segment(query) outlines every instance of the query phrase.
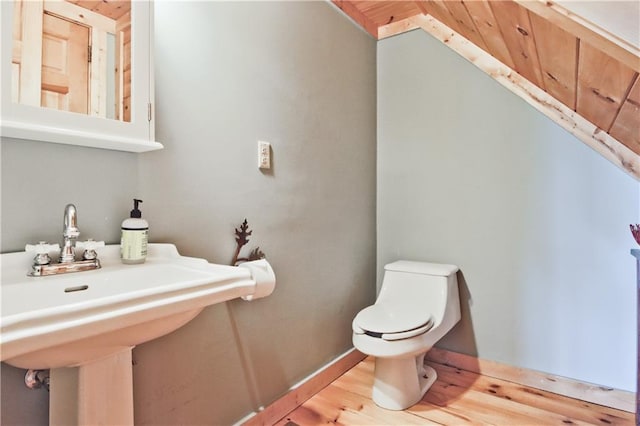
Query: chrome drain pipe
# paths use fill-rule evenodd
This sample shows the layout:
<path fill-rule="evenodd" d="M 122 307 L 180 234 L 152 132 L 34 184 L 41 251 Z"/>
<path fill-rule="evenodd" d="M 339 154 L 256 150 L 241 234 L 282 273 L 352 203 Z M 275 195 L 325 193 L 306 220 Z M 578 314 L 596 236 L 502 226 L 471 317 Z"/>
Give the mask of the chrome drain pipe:
<path fill-rule="evenodd" d="M 24 381 L 26 386 L 30 389 L 38 389 L 44 386 L 48 392 L 49 391 L 50 377 L 49 370 L 38 370 L 30 369 L 26 372 Z"/>

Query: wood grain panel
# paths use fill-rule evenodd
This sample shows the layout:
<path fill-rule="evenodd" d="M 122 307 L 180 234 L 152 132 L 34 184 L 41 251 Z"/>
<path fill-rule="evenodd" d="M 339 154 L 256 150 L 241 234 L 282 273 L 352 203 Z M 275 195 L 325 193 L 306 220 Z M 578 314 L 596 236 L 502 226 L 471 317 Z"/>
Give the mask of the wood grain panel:
<path fill-rule="evenodd" d="M 22 8 L 23 0 L 14 0 L 14 5 L 12 21 L 12 35 L 14 42 L 22 40 Z"/>
<path fill-rule="evenodd" d="M 355 6 L 355 2 L 343 0 L 332 0 L 333 4 L 339 8 L 352 19 L 361 26 L 361 27 L 375 38 L 378 39 L 378 30 L 377 32 L 378 25 L 373 22 L 369 17 L 364 14 Z"/>
<path fill-rule="evenodd" d="M 116 95 L 116 118 L 127 122 L 131 122 L 131 49 L 132 45 L 131 26 L 131 16 L 128 12 L 116 21 Z"/>
<path fill-rule="evenodd" d="M 458 24 L 449 11 L 446 7 L 443 1 L 430 0 L 426 2 L 427 4 L 427 9 L 429 12 L 429 14 L 451 29 L 461 34 L 463 33 L 463 29 L 460 28 Z"/>
<path fill-rule="evenodd" d="M 640 77 L 636 77 L 635 83 L 612 126 L 610 133 L 614 137 L 625 144 L 625 145 L 638 154 L 640 154 Z"/>
<path fill-rule="evenodd" d="M 42 54 L 41 85 L 43 92 L 41 96 L 41 103 L 43 107 L 49 107 L 84 114 L 88 113 L 89 88 L 88 83 L 89 74 L 88 65 L 89 28 L 71 21 L 44 12 L 42 19 L 43 26 L 42 35 Z"/>
<path fill-rule="evenodd" d="M 508 49 L 515 65 L 515 70 L 540 88 L 545 89 L 535 44 L 530 23 L 528 11 L 512 1 L 495 1 L 490 3 L 491 8 L 496 18 L 502 33 Z"/>
<path fill-rule="evenodd" d="M 20 103 L 20 80 L 22 56 L 22 0 L 15 0 L 14 5 L 12 25 L 12 35 L 13 41 L 12 45 L 11 84 L 11 98 L 13 103 Z"/>
<path fill-rule="evenodd" d="M 640 71 L 640 48 L 636 47 L 608 32 L 587 20 L 573 13 L 554 2 L 550 1 L 514 0 L 517 3 L 561 28 L 579 38 L 582 42 L 586 42 L 598 49 L 606 52 L 615 59 L 636 71 Z M 611 2 L 613 7 L 615 7 L 615 2 Z"/>
<path fill-rule="evenodd" d="M 378 41 L 389 37 L 407 32 L 421 27 L 419 25 L 415 20 L 416 17 L 411 17 L 403 20 L 399 21 L 386 25 L 378 27 Z M 418 16 L 426 16 L 424 15 L 415 15 Z"/>
<path fill-rule="evenodd" d="M 449 11 L 453 18 L 457 23 L 459 29 L 463 32 L 462 35 L 487 52 L 489 50 L 481 34 L 477 28 L 475 22 L 469 14 L 464 4 L 461 0 L 451 0 L 444 3 L 445 6 Z"/>
<path fill-rule="evenodd" d="M 414 2 L 406 1 L 377 1 L 357 1 L 353 2 L 360 12 L 367 16 L 369 20 L 370 20 L 378 26 L 385 25 L 402 20 L 420 13 L 422 12 Z"/>
<path fill-rule="evenodd" d="M 417 5 L 422 14 L 429 14 L 429 12 L 428 5 L 426 0 L 417 0 L 413 2 Z"/>
<path fill-rule="evenodd" d="M 625 391 L 602 387 L 594 384 L 586 383 L 564 377 L 542 372 L 518 368 L 500 363 L 438 348 L 433 348 L 427 353 L 426 360 L 430 363 L 441 364 L 478 374 L 482 377 L 492 378 L 507 381 L 515 384 L 569 397 L 574 401 L 581 401 L 581 407 L 585 402 L 631 413 L 634 411 L 633 392 Z"/>
<path fill-rule="evenodd" d="M 579 424 L 627 424 L 632 417 L 631 413 L 626 412 L 585 402 L 577 399 L 568 398 L 554 393 L 542 390 L 533 390 L 519 384 L 481 375 L 438 363 L 427 363 L 436 370 L 440 381 L 447 385 L 471 390 L 478 401 L 484 397 L 496 397 L 507 402 L 505 409 L 535 415 L 534 419 L 539 418 L 546 418 L 545 424 L 563 424 L 563 420 L 570 419 Z M 535 407 L 539 412 L 540 417 L 528 407 Z M 527 424 L 539 424 L 535 421 Z M 601 418 L 608 421 L 603 423 Z"/>
<path fill-rule="evenodd" d="M 542 74 L 546 91 L 574 111 L 576 108 L 576 86 L 578 50 L 578 39 L 557 26 L 535 14 L 529 13 Z"/>
<path fill-rule="evenodd" d="M 342 425 L 441 425 L 407 411 L 398 411 L 382 410 L 372 403 L 371 398 L 334 385 L 329 385 L 325 390 L 308 401 L 303 410 L 296 410 L 276 425 L 285 425 L 289 422 L 293 422 L 299 425 L 319 425 L 323 424 Z M 336 401 L 341 401 L 337 405 Z"/>
<path fill-rule="evenodd" d="M 586 43 L 580 42 L 578 90 L 577 97 L 577 112 L 603 130 L 609 131 L 618 112 L 635 78 L 635 72 L 631 69 L 599 50 Z"/>
<path fill-rule="evenodd" d="M 112 19 L 116 20 L 131 10 L 131 0 L 67 0 L 67 2 L 75 4 L 78 6 Z"/>
<path fill-rule="evenodd" d="M 393 411 L 380 408 L 371 399 L 374 369 L 374 357 L 368 357 L 299 407 L 275 424 L 282 426 L 313 425 L 320 424 L 349 425 L 396 425 L 403 424 L 480 425 L 488 424 L 501 425 L 539 425 L 543 424 L 606 425 L 633 426 L 633 414 L 593 404 L 499 379 L 488 377 L 442 364 L 428 362 L 437 372 L 439 378 L 421 401 L 404 411 Z"/>
<path fill-rule="evenodd" d="M 44 11 L 56 15 L 60 16 L 95 29 L 96 28 L 109 33 L 114 33 L 115 29 L 115 20 L 106 17 L 65 1 L 48 0 L 44 0 Z"/>
<path fill-rule="evenodd" d="M 515 69 L 515 65 L 512 59 L 499 27 L 487 0 L 473 0 L 464 2 L 464 4 L 469 14 L 475 23 L 476 27 L 482 36 L 488 52 L 509 67 Z"/>
<path fill-rule="evenodd" d="M 60 94 L 68 94 L 69 90 L 69 75 L 63 74 L 46 69 L 42 70 L 42 90 L 47 91 L 54 92 Z"/>
<path fill-rule="evenodd" d="M 22 33 L 21 56 L 19 97 L 20 103 L 35 106 L 40 106 L 41 102 L 41 79 L 42 57 L 42 27 L 43 5 L 41 2 L 29 1 L 22 1 Z"/>

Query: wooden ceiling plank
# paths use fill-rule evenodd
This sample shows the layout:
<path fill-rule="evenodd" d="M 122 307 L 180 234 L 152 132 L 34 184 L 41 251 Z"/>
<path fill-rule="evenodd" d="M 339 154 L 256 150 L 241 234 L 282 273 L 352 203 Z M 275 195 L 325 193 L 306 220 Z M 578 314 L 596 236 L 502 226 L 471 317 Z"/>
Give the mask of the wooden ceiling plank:
<path fill-rule="evenodd" d="M 580 45 L 577 96 L 577 112 L 605 131 L 609 130 L 628 93 L 636 73 L 630 68 L 608 55 L 581 40 Z"/>
<path fill-rule="evenodd" d="M 463 34 L 463 31 L 459 27 L 457 23 L 453 18 L 449 11 L 445 6 L 443 1 L 430 0 L 427 2 L 428 6 L 429 14 L 454 31 L 458 32 L 459 34 Z"/>
<path fill-rule="evenodd" d="M 372 21 L 355 6 L 353 2 L 344 0 L 332 0 L 332 3 L 335 5 L 358 24 L 367 32 L 375 38 L 378 39 L 378 26 Z"/>
<path fill-rule="evenodd" d="M 576 137 L 636 180 L 640 180 L 640 155 L 590 122 L 584 117 L 573 111 L 537 86 L 467 40 L 456 34 L 452 34 L 446 27 L 433 17 L 421 15 L 413 18 L 424 30 L 465 58 L 514 93 Z"/>
<path fill-rule="evenodd" d="M 364 1 L 353 2 L 359 10 L 378 26 L 390 24 L 390 23 L 403 20 L 407 18 L 421 13 L 421 11 L 414 2 L 404 1 L 385 1 L 368 0 Z"/>
<path fill-rule="evenodd" d="M 490 2 L 490 6 L 497 21 L 511 56 L 515 64 L 515 70 L 537 86 L 543 89 L 545 88 L 532 31 L 528 11 L 511 0 L 506 1 L 494 1 Z"/>
<path fill-rule="evenodd" d="M 395 16 L 395 21 L 402 20 L 422 13 L 421 9 L 414 2 L 408 1 L 402 1 L 400 2 L 394 1 L 388 3 L 394 4 L 395 13 L 394 18 Z M 400 8 L 399 6 L 403 6 Z"/>
<path fill-rule="evenodd" d="M 462 35 L 481 48 L 486 51 L 490 51 L 489 50 L 481 34 L 477 28 L 475 22 L 472 18 L 461 0 L 450 0 L 444 3 L 445 7 L 448 9 L 454 20 L 458 23 L 458 27 L 463 31 Z"/>
<path fill-rule="evenodd" d="M 352 4 L 364 15 L 372 22 L 376 22 L 375 15 L 376 15 L 376 11 L 379 7 L 379 3 L 383 2 L 377 2 L 369 0 L 358 0 L 356 1 L 351 1 Z"/>
<path fill-rule="evenodd" d="M 511 57 L 497 22 L 489 5 L 487 0 L 478 1 L 478 0 L 465 1 L 464 4 L 469 14 L 475 23 L 476 27 L 482 36 L 489 53 L 508 66 L 515 69 L 515 65 Z"/>
<path fill-rule="evenodd" d="M 512 0 L 534 13 L 546 19 L 585 42 L 601 50 L 606 52 L 612 57 L 637 72 L 640 72 L 640 49 L 621 39 L 581 17 L 576 15 L 559 5 L 551 1 L 541 0 Z"/>
<path fill-rule="evenodd" d="M 640 106 L 640 76 L 637 76 L 634 84 L 627 97 L 626 101 L 634 103 Z"/>
<path fill-rule="evenodd" d="M 111 13 L 113 19 L 119 19 L 127 13 L 130 12 L 131 8 L 130 1 L 116 1 L 112 3 L 110 14 Z"/>
<path fill-rule="evenodd" d="M 534 14 L 530 14 L 531 23 L 546 90 L 564 104 L 573 110 L 576 110 L 576 99 L 578 44 L 578 39 L 552 23 Z"/>
<path fill-rule="evenodd" d="M 80 7 L 102 15 L 108 18 L 116 20 L 118 19 L 131 10 L 131 0 L 65 0 L 69 3 L 75 4 Z"/>
<path fill-rule="evenodd" d="M 417 0 L 413 2 L 417 5 L 422 14 L 429 14 L 429 9 L 426 1 L 422 0 Z"/>
<path fill-rule="evenodd" d="M 636 77 L 634 85 L 614 122 L 610 131 L 611 135 L 621 141 L 636 153 L 640 154 L 640 77 Z"/>

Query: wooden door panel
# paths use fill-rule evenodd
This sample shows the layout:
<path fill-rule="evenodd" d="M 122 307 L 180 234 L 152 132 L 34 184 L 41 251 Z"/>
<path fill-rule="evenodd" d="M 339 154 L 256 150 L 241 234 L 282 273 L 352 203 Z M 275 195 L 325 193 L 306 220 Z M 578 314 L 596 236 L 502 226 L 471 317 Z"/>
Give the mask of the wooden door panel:
<path fill-rule="evenodd" d="M 89 97 L 89 59 L 88 55 L 89 49 L 90 32 L 88 27 L 79 24 L 51 14 L 45 13 L 43 17 L 42 87 L 41 106 L 87 114 L 89 109 L 88 103 Z"/>

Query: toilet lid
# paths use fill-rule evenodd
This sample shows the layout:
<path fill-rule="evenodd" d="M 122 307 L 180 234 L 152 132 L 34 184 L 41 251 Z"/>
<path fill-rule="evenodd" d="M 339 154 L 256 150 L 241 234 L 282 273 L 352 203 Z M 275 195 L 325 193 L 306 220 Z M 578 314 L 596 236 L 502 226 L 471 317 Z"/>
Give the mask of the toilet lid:
<path fill-rule="evenodd" d="M 366 332 L 385 334 L 402 333 L 414 330 L 421 331 L 419 334 L 426 332 L 432 325 L 433 321 L 431 313 L 422 310 L 404 309 L 400 307 L 381 304 L 375 304 L 364 309 L 358 313 L 353 322 L 353 331 L 359 334 Z"/>

